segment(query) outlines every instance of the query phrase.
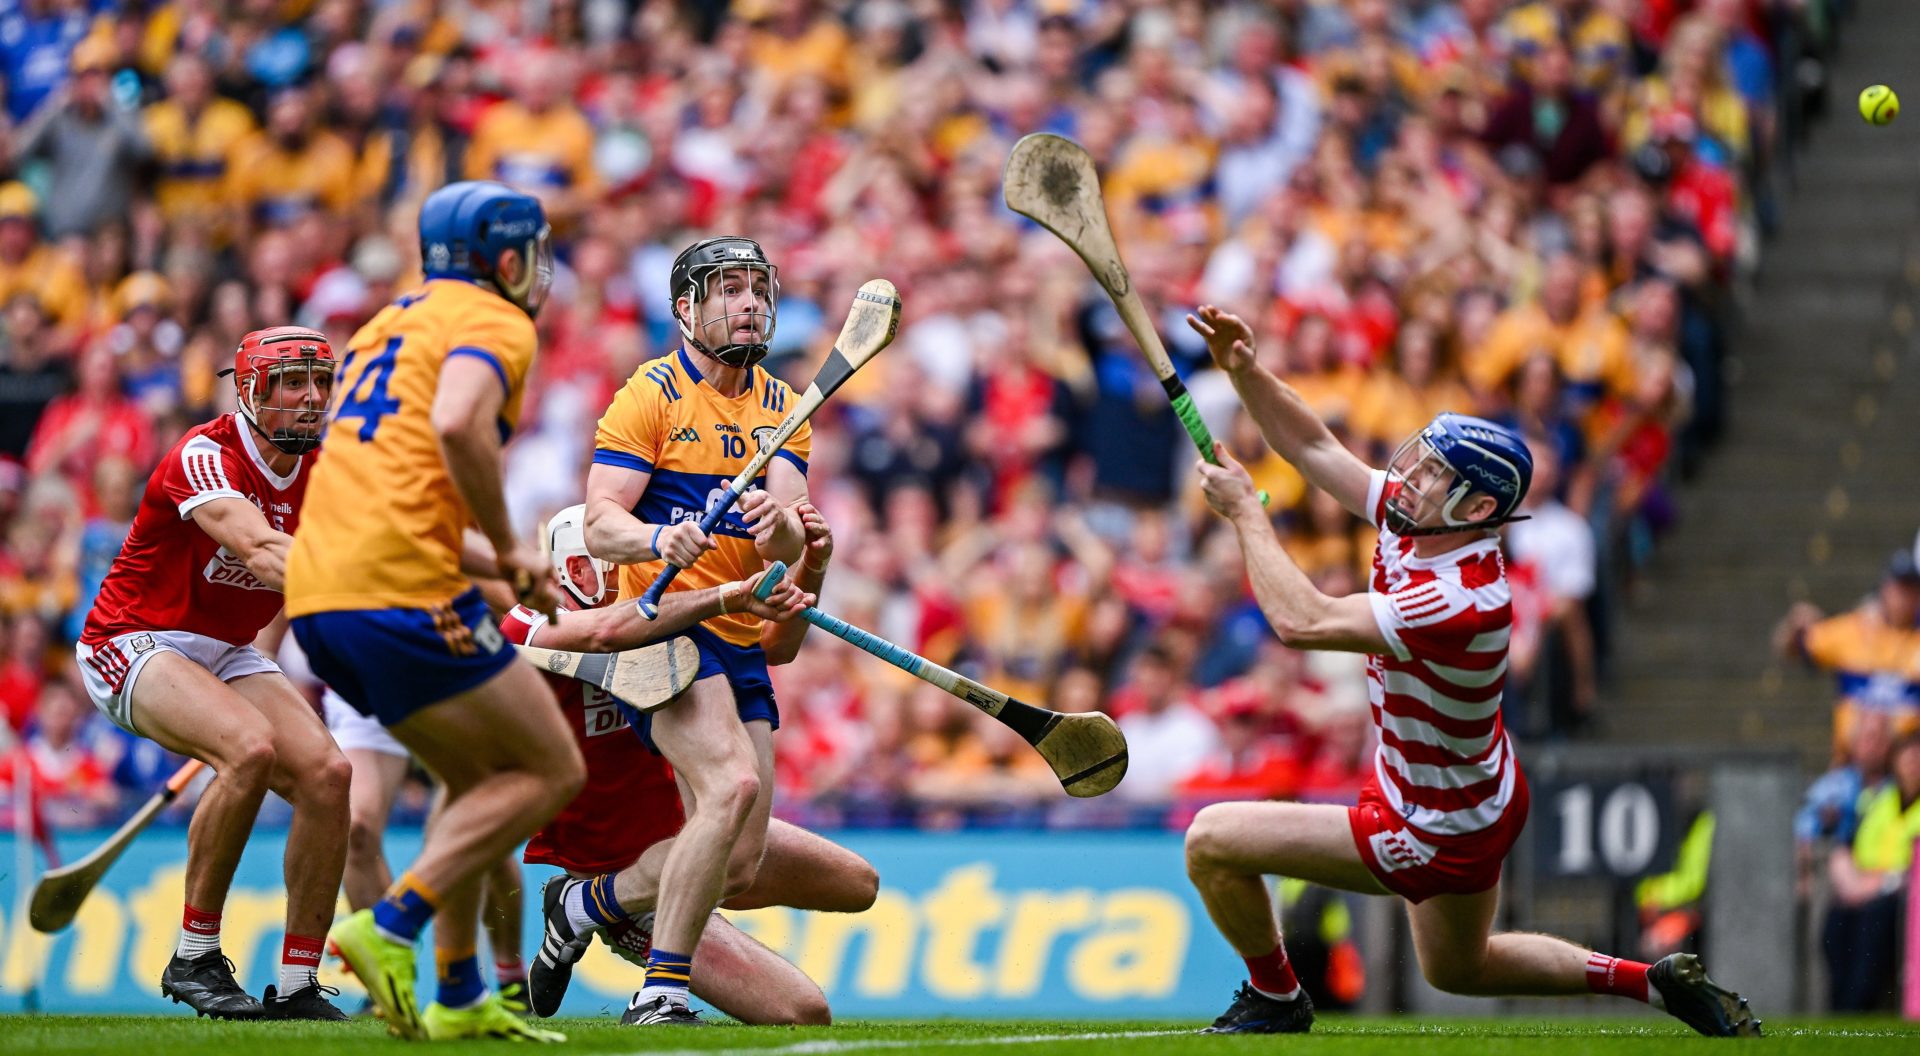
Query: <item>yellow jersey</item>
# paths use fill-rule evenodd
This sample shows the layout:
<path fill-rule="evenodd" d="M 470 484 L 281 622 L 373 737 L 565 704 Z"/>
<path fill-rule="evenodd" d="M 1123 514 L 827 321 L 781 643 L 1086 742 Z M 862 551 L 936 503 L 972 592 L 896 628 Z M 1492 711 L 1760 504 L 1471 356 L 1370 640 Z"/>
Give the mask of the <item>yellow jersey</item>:
<path fill-rule="evenodd" d="M 594 133 L 590 122 L 573 106 L 564 103 L 537 114 L 513 102 L 502 102 L 487 110 L 477 123 L 465 157 L 466 178 L 477 180 L 496 180 L 536 197 L 565 189 L 592 195 L 597 189 L 597 178 L 592 159 Z"/>
<path fill-rule="evenodd" d="M 288 563 L 285 594 L 290 617 L 328 611 L 442 606 L 472 586 L 459 567 L 463 531 L 472 518 L 446 470 L 430 414 L 443 364 L 455 356 L 475 356 L 492 365 L 506 394 L 498 425 L 504 440 L 517 422 L 525 382 L 536 352 L 535 326 L 525 313 L 488 289 L 457 279 L 435 279 L 392 302 L 353 336 L 338 370 L 322 456 L 315 465 Z"/>
<path fill-rule="evenodd" d="M 286 149 L 264 132 L 256 131 L 235 146 L 226 191 L 231 201 L 249 210 L 255 220 L 269 226 L 282 226 L 297 220 L 309 209 L 335 214 L 344 213 L 356 203 L 355 154 L 343 138 L 328 132 L 317 133 L 296 149 Z"/>
<path fill-rule="evenodd" d="M 642 522 L 659 525 L 700 520 L 728 482 L 740 473 L 758 450 L 760 439 L 779 427 L 797 398 L 791 388 L 756 365 L 751 369 L 747 388 L 737 397 L 727 397 L 709 386 L 684 349 L 642 364 L 617 394 L 598 424 L 593 462 L 650 473 L 648 485 L 631 512 Z M 738 512 L 730 512 L 716 527 L 712 537 L 717 548 L 677 575 L 671 590 L 706 588 L 746 578 L 765 567 Z M 742 647 L 759 642 L 761 619 L 736 613 L 707 621 L 706 627 L 726 640 Z M 639 598 L 663 566 L 659 561 L 619 568 L 619 588 L 623 597 Z M 804 423 L 778 453 L 805 474 L 811 446 L 811 426 Z M 765 487 L 764 473 L 754 484 Z"/>
<path fill-rule="evenodd" d="M 190 115 L 179 103 L 169 100 L 151 104 L 143 113 L 145 128 L 159 168 L 154 197 L 163 216 L 172 222 L 217 225 L 219 215 L 226 207 L 226 194 L 230 168 L 240 148 L 254 130 L 254 120 L 246 107 L 230 99 L 214 98 L 199 115 Z"/>

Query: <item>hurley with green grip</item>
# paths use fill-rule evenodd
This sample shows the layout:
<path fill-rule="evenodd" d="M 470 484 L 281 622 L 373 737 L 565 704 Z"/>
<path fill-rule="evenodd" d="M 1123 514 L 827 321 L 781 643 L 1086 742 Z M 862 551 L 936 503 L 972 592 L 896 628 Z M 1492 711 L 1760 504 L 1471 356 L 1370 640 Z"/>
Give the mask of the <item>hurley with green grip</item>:
<path fill-rule="evenodd" d="M 1216 464 L 1213 437 L 1175 368 L 1120 255 L 1110 225 L 1093 160 L 1081 145 L 1052 133 L 1036 133 L 1024 137 L 1013 146 L 1004 170 L 1003 193 L 1007 206 L 1046 227 L 1077 253 L 1109 296 L 1166 392 L 1177 416 L 1203 458 Z M 1266 506 L 1270 496 L 1261 491 L 1259 499 Z"/>
<path fill-rule="evenodd" d="M 1128 758 L 1126 739 L 1112 718 L 1100 713 L 1064 714 L 1029 705 L 965 677 L 904 648 L 810 606 L 800 613 L 809 623 L 969 703 L 1007 726 L 1029 743 L 1044 758 L 1069 794 L 1082 799 L 1100 795 L 1117 786 L 1126 773 Z M 755 595 L 764 601 L 785 575 L 787 566 L 777 561 L 770 566 L 756 588 Z"/>

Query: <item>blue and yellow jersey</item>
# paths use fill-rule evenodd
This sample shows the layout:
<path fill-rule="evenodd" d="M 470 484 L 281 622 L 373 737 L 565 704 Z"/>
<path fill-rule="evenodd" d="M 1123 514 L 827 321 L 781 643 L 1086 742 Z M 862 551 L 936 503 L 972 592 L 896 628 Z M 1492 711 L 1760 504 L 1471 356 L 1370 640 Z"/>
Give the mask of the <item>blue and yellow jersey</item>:
<path fill-rule="evenodd" d="M 353 337 L 338 369 L 323 456 L 316 463 L 288 564 L 285 593 L 290 617 L 325 611 L 428 607 L 445 604 L 472 586 L 459 567 L 463 530 L 472 519 L 448 474 L 430 416 L 442 366 L 455 356 L 475 356 L 493 367 L 506 394 L 499 425 L 503 438 L 510 433 L 519 415 L 524 384 L 536 352 L 535 328 L 528 316 L 495 293 L 464 280 L 436 279 L 401 297 L 379 313 Z"/>
<path fill-rule="evenodd" d="M 286 149 L 265 133 L 256 131 L 235 146 L 225 191 L 231 201 L 247 209 L 255 221 L 272 227 L 291 223 L 312 209 L 341 214 L 356 204 L 355 154 L 345 141 L 332 133 L 320 132 L 296 149 Z"/>
<path fill-rule="evenodd" d="M 616 395 L 598 425 L 594 462 L 650 473 L 648 486 L 631 512 L 644 523 L 663 524 L 699 520 L 728 483 L 758 452 L 758 438 L 777 428 L 798 398 L 791 388 L 756 365 L 751 371 L 747 388 L 739 397 L 726 397 L 707 384 L 684 349 L 642 365 Z M 676 577 L 671 589 L 699 589 L 746 578 L 765 567 L 739 514 L 730 512 L 712 533 L 716 548 Z M 761 619 L 737 613 L 708 620 L 706 626 L 734 645 L 758 643 Z M 661 561 L 621 567 L 618 585 L 623 597 L 638 598 L 663 566 Z M 811 425 L 802 425 L 778 453 L 805 474 L 811 445 Z M 764 473 L 754 484 L 765 486 Z"/>
<path fill-rule="evenodd" d="M 167 100 L 152 104 L 144 110 L 143 119 L 159 170 L 154 198 L 163 216 L 174 222 L 209 223 L 225 206 L 230 166 L 256 125 L 247 107 L 227 98 L 214 98 L 198 116 L 191 116 L 178 102 Z"/>
<path fill-rule="evenodd" d="M 1810 662 L 1835 675 L 1839 696 L 1834 715 L 1834 746 L 1837 757 L 1845 754 L 1853 737 L 1853 729 L 1862 710 L 1886 713 L 1897 737 L 1920 729 L 1920 629 L 1891 626 L 1879 614 L 1864 607 L 1830 617 L 1808 628 L 1800 644 Z"/>
<path fill-rule="evenodd" d="M 592 160 L 594 134 L 590 122 L 576 109 L 566 104 L 537 115 L 514 102 L 503 102 L 487 110 L 477 124 L 464 158 L 468 179 L 499 181 L 529 194 L 542 195 L 552 191 L 573 190 L 590 195 L 597 190 L 597 177 Z"/>

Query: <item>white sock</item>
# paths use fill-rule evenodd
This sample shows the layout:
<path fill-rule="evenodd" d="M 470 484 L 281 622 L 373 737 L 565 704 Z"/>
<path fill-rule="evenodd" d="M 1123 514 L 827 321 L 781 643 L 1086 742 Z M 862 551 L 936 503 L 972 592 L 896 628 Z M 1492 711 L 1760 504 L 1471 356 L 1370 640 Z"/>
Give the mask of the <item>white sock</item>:
<path fill-rule="evenodd" d="M 1283 994 L 1270 992 L 1256 987 L 1252 987 L 1256 992 L 1273 1000 L 1289 1001 L 1298 997 L 1302 991 L 1302 986 L 1297 984 L 1291 991 Z"/>
<path fill-rule="evenodd" d="M 642 1006 L 658 998 L 667 998 L 669 1002 L 684 1008 L 689 1004 L 689 989 L 683 985 L 662 985 L 657 984 L 644 986 L 633 1001 L 635 1007 Z"/>
<path fill-rule="evenodd" d="M 192 959 L 220 949 L 220 932 L 218 924 L 213 924 L 210 930 L 196 930 L 183 926 L 177 948 L 177 955 L 183 959 Z"/>
<path fill-rule="evenodd" d="M 563 891 L 562 904 L 568 922 L 577 935 L 584 935 L 601 929 L 601 925 L 588 914 L 586 906 L 587 881 L 571 881 Z"/>
<path fill-rule="evenodd" d="M 279 966 L 277 997 L 284 999 L 301 990 L 317 984 L 317 977 L 313 967 L 305 964 L 291 964 L 283 961 Z"/>

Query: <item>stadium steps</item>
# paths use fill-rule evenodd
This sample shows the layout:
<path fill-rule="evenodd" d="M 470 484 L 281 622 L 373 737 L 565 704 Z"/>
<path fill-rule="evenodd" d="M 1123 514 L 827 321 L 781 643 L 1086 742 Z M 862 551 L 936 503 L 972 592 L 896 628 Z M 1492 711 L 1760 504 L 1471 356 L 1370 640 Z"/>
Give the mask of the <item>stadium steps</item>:
<path fill-rule="evenodd" d="M 1814 765 L 1824 757 L 1830 729 L 1831 681 L 1771 655 L 1769 635 L 1791 601 L 1805 598 L 1832 612 L 1851 606 L 1875 585 L 1890 551 L 1920 531 L 1920 121 L 1910 117 L 1876 129 L 1851 115 L 1853 92 L 1907 67 L 1920 44 L 1920 5 L 1906 0 L 1863 0 L 1832 74 L 1837 103 L 1799 158 L 1779 230 L 1766 247 L 1761 272 L 1741 297 L 1743 321 L 1730 337 L 1731 406 L 1724 439 L 1677 495 L 1682 519 L 1627 594 L 1600 707 L 1603 736 L 1614 740 L 1723 747 L 1794 746 Z"/>

